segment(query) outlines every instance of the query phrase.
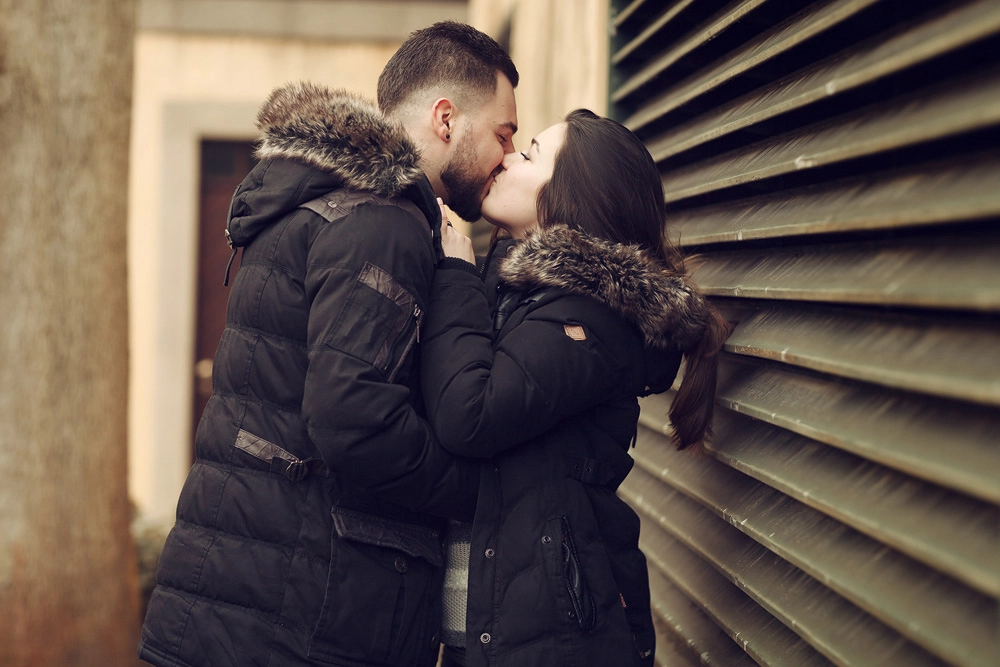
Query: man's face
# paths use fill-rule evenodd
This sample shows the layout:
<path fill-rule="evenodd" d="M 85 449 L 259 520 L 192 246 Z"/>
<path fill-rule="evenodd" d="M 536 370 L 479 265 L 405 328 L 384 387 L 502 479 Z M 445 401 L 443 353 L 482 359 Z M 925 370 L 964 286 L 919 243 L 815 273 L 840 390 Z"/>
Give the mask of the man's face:
<path fill-rule="evenodd" d="M 507 78 L 499 74 L 496 94 L 479 108 L 471 111 L 465 115 L 460 134 L 457 138 L 453 156 L 442 170 L 441 179 L 449 194 L 448 206 L 465 220 L 474 221 L 480 218 L 482 202 L 488 191 L 505 155 L 514 151 L 513 136 L 517 128 L 516 108 L 513 89 Z"/>

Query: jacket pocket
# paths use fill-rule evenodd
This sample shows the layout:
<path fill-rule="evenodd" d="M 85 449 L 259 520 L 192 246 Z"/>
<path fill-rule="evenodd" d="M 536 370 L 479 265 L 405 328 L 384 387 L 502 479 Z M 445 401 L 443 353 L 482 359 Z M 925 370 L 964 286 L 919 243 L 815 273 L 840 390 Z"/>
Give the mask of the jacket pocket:
<path fill-rule="evenodd" d="M 423 314 L 417 299 L 387 272 L 369 263 L 362 269 L 338 318 L 327 344 L 370 363 L 381 371 L 389 383 L 395 380 L 418 339 Z"/>
<path fill-rule="evenodd" d="M 431 529 L 393 521 L 360 512 L 334 507 L 332 511 L 334 529 L 331 538 L 331 555 L 323 604 L 308 649 L 309 657 L 324 662 L 347 666 L 413 664 L 433 664 L 438 647 L 437 629 L 440 623 L 440 595 L 442 579 L 440 534 Z"/>
<path fill-rule="evenodd" d="M 422 558 L 435 567 L 443 567 L 443 556 L 442 535 L 440 531 L 432 528 L 389 519 L 350 509 L 334 506 L 331 511 L 336 535 L 350 541 L 395 549 L 416 558 Z"/>
<path fill-rule="evenodd" d="M 557 557 L 549 560 L 557 564 L 559 585 L 564 590 L 568 602 L 567 617 L 575 620 L 581 631 L 590 633 L 596 625 L 596 606 L 576 546 L 571 527 L 566 517 L 559 517 L 548 522 L 548 528 L 542 544 L 548 544 L 545 538 L 552 539 L 550 548 L 557 550 Z"/>

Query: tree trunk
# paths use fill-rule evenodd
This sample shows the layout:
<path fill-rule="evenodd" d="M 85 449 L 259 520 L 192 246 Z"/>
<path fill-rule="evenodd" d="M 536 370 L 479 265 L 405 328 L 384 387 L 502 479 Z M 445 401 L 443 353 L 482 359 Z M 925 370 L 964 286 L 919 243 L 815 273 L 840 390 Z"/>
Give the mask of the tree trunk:
<path fill-rule="evenodd" d="M 127 359 L 126 264 L 126 194 L 135 6 L 133 0 L 0 0 L 0 318 L 0 564 L 0 665 L 134 665 L 138 620 L 137 572 L 129 526 L 126 449 Z"/>

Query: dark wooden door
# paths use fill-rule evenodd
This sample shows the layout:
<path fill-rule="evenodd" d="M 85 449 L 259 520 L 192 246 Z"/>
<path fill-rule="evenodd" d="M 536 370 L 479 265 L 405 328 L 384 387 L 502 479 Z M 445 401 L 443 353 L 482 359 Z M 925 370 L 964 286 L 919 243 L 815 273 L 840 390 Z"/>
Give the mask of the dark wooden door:
<path fill-rule="evenodd" d="M 226 267 L 232 252 L 226 243 L 225 232 L 231 198 L 235 190 L 255 163 L 250 142 L 204 140 L 201 145 L 197 301 L 194 373 L 194 405 L 192 435 L 196 428 L 212 391 L 211 375 L 214 355 L 225 326 L 225 315 L 229 289 L 223 285 Z M 237 254 L 230 271 L 230 281 L 237 273 L 240 259 Z"/>

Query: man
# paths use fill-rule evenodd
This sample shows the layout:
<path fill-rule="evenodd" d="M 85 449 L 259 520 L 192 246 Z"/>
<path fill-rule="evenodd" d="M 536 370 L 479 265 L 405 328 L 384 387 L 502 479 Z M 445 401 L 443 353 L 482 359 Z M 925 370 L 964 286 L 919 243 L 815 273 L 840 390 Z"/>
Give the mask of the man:
<path fill-rule="evenodd" d="M 358 98 L 305 83 L 275 90 L 257 116 L 262 137 L 258 164 L 239 187 L 232 202 L 226 237 L 244 253 L 229 301 L 226 327 L 215 358 L 214 389 L 196 434 L 197 458 L 179 499 L 177 521 L 165 544 L 139 645 L 139 656 L 153 664 L 222 667 L 226 665 L 434 665 L 438 650 L 442 572 L 442 530 L 448 518 L 471 520 L 478 491 L 478 468 L 441 450 L 421 415 L 415 349 L 432 274 L 440 255 L 440 216 L 435 194 L 464 216 L 473 219 L 517 128 L 513 90 L 519 75 L 505 52 L 491 38 L 463 24 L 444 22 L 414 33 L 387 65 L 377 88 L 385 115 Z"/>

